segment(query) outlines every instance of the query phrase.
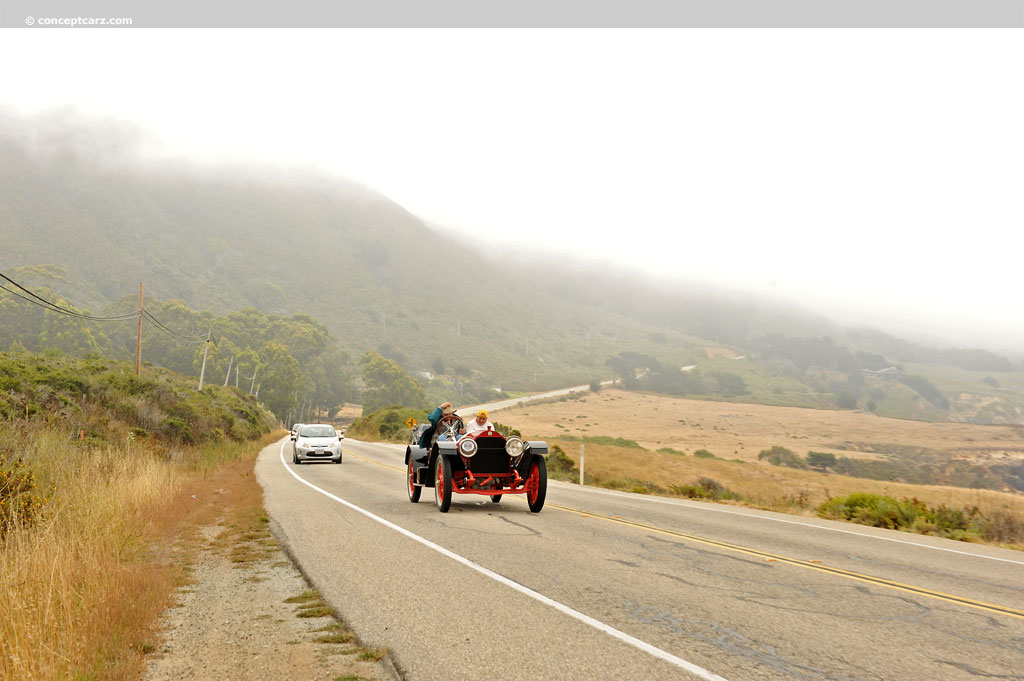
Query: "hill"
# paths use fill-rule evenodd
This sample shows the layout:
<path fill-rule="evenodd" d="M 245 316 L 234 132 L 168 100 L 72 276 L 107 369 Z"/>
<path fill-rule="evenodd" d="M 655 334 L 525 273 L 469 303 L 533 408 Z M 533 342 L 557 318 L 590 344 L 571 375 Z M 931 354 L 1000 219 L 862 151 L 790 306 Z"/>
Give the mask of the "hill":
<path fill-rule="evenodd" d="M 95 160 L 61 136 L 34 147 L 0 132 L 0 226 L 6 247 L 0 257 L 0 268 L 53 264 L 59 267 L 38 273 L 27 284 L 49 286 L 75 303 L 95 309 L 137 295 L 139 280 L 158 300 L 181 299 L 191 307 L 220 313 L 250 307 L 278 315 L 306 314 L 324 323 L 354 357 L 375 348 L 415 371 L 428 370 L 437 358 L 450 369 L 460 364 L 483 372 L 497 385 L 514 390 L 559 386 L 605 374 L 604 359 L 620 350 L 657 351 L 686 359 L 705 341 L 698 334 L 703 330 L 718 334 L 732 319 L 757 329 L 757 305 L 707 295 L 659 294 L 624 275 L 570 272 L 547 264 L 524 264 L 516 254 L 471 247 L 434 230 L 390 200 L 370 190 L 322 177 L 239 176 L 179 168 L 150 169 L 128 161 Z M 832 328 L 823 320 L 778 309 L 768 314 L 774 325 L 823 331 Z"/>
<path fill-rule="evenodd" d="M 136 305 L 139 280 L 156 300 L 179 300 L 210 317 L 248 308 L 287 318 L 304 317 L 323 325 L 338 342 L 339 350 L 354 360 L 371 348 L 424 378 L 428 396 L 543 390 L 619 375 L 637 388 L 716 399 L 835 408 L 860 408 L 907 418 L 1024 422 L 1024 381 L 1009 360 L 978 349 L 929 349 L 872 330 L 840 328 L 820 315 L 764 300 L 695 287 L 668 288 L 625 273 L 470 244 L 433 229 L 388 198 L 358 185 L 310 173 L 200 170 L 177 166 L 152 167 L 119 153 L 116 144 L 85 150 L 72 127 L 42 131 L 22 120 L 0 128 L 0 231 L 5 247 L 0 253 L 0 272 L 19 268 L 25 285 L 46 288 L 88 309 L 130 310 Z M 868 372 L 905 363 L 902 381 L 880 385 Z"/>

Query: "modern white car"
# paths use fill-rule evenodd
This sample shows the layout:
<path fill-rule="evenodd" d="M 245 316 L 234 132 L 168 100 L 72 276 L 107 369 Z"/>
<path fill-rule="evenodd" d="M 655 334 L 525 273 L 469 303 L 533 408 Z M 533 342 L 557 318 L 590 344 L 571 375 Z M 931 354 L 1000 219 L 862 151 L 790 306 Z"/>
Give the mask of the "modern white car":
<path fill-rule="evenodd" d="M 338 433 L 331 424 L 303 424 L 298 426 L 293 442 L 293 464 L 299 464 L 309 461 L 330 461 L 338 464 L 342 463 L 343 452 L 341 442 L 345 437 Z"/>

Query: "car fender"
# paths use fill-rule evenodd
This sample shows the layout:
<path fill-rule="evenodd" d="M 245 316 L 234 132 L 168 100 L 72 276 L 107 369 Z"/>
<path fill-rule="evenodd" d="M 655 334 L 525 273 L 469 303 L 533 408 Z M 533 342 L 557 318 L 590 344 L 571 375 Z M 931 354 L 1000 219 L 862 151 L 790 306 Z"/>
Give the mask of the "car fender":
<path fill-rule="evenodd" d="M 548 444 L 544 441 L 528 441 L 524 443 L 524 449 L 527 450 L 536 455 L 542 455 L 546 456 L 548 453 Z"/>
<path fill-rule="evenodd" d="M 429 458 L 429 450 L 416 446 L 409 445 L 406 449 L 405 456 L 405 464 L 407 467 L 411 459 L 412 460 L 423 463 Z"/>

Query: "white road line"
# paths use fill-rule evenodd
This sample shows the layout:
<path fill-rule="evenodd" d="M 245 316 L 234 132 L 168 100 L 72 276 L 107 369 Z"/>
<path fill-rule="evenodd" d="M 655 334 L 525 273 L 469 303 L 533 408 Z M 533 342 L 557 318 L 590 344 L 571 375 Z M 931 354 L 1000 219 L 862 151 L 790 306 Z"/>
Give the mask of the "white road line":
<path fill-rule="evenodd" d="M 280 450 L 280 459 L 284 467 L 296 480 L 329 498 L 451 559 L 525 595 L 626 643 L 685 670 L 707 681 L 727 681 L 726 679 L 674 655 L 634 637 L 518 583 L 372 513 L 305 480 L 296 474 L 284 459 L 284 441 Z"/>
<path fill-rule="evenodd" d="M 1020 565 L 1024 565 L 1024 561 L 997 557 L 954 549 L 934 546 L 897 538 L 879 536 L 846 529 L 830 527 L 804 522 L 735 511 L 703 504 L 657 498 L 646 495 L 617 492 L 586 486 L 567 484 L 557 484 L 569 490 L 617 497 L 634 501 L 641 501 L 694 509 L 702 511 L 727 514 L 805 527 L 825 531 L 849 534 L 863 538 L 898 543 L 926 549 L 946 552 L 984 559 Z M 381 445 L 386 443 L 370 443 L 354 440 L 363 444 Z M 388 445 L 398 447 L 404 450 L 404 446 Z"/>

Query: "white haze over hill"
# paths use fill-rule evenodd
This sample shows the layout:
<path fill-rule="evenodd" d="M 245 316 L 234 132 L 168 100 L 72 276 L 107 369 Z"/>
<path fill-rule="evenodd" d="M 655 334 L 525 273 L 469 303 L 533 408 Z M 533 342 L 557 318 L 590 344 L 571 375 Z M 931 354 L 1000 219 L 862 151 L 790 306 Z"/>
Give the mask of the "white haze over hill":
<path fill-rule="evenodd" d="M 211 167 L 319 168 L 378 190 L 418 215 L 484 247 L 569 256 L 677 285 L 697 283 L 793 301 L 845 323 L 867 323 L 914 338 L 942 338 L 1020 355 L 1024 346 L 1018 274 L 1024 236 L 1024 132 L 1023 43 L 1013 31 L 635 31 L 629 30 L 545 31 L 282 31 L 10 31 L 1 43 L 0 104 L 15 114 L 38 117 L 63 108 L 113 130 L 134 129 L 129 142 L 152 161 L 181 160 Z M 117 150 L 117 132 L 110 148 L 98 148 L 97 159 Z"/>

